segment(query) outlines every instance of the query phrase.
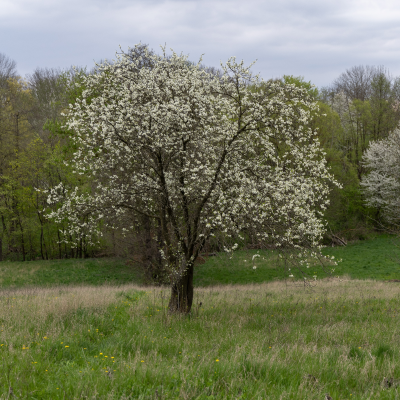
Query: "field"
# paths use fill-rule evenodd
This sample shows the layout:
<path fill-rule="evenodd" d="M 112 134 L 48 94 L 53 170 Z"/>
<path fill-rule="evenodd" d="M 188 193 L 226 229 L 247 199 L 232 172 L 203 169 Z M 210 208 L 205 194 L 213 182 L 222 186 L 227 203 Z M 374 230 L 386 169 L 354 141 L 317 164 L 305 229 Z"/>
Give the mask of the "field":
<path fill-rule="evenodd" d="M 105 258 L 80 260 L 75 259 L 42 261 L 16 262 L 0 262 L 0 285 L 4 288 L 13 288 L 35 286 L 53 287 L 55 285 L 104 285 L 142 284 L 143 280 L 138 270 L 122 259 Z M 317 279 L 321 279 L 334 276 L 347 276 L 356 279 L 400 280 L 400 241 L 390 236 L 380 236 L 380 237 L 350 244 L 346 247 L 328 247 L 322 250 L 326 255 L 332 255 L 338 260 L 343 260 L 339 265 L 334 267 L 335 271 L 331 273 L 332 267 L 328 268 L 328 274 L 319 268 L 309 270 L 309 276 L 317 275 Z M 194 281 L 195 287 L 206 287 L 215 285 L 260 283 L 288 279 L 288 273 L 281 266 L 277 252 L 270 251 L 242 250 L 235 252 L 232 260 L 225 254 L 205 258 L 196 266 Z M 302 279 L 302 275 L 292 268 L 294 279 Z M 254 265 L 252 259 L 255 254 L 259 254 Z"/>
<path fill-rule="evenodd" d="M 246 285 L 214 285 L 222 279 L 223 264 L 218 265 L 218 257 L 211 257 L 198 268 L 193 313 L 188 316 L 175 316 L 167 314 L 168 288 L 139 286 L 128 282 L 130 268 L 121 260 L 72 260 L 22 263 L 0 262 L 0 275 L 3 287 L 0 294 L 0 399 L 322 399 L 327 392 L 334 399 L 396 399 L 400 397 L 400 283 L 366 279 L 374 273 L 376 279 L 396 279 L 400 277 L 396 249 L 390 238 L 385 237 L 341 248 L 325 249 L 344 261 L 337 268 L 342 278 L 318 278 L 313 288 L 305 287 L 300 281 L 289 279 L 278 281 L 280 271 L 273 268 L 274 254 L 264 254 L 254 271 L 251 262 L 253 252 L 239 252 L 232 262 L 233 273 L 223 279 L 237 283 L 240 277 Z M 256 283 L 262 274 L 268 278 L 266 283 Z"/>
<path fill-rule="evenodd" d="M 0 262 L 0 284 L 2 288 L 9 287 L 45 286 L 47 287 L 57 285 L 75 285 L 79 284 L 92 285 L 112 284 L 117 285 L 129 283 L 141 283 L 141 278 L 137 270 L 128 265 L 125 260 L 121 259 L 105 258 L 97 259 L 72 259 L 43 261 L 13 262 L 8 261 Z"/>
<path fill-rule="evenodd" d="M 392 236 L 380 236 L 374 239 L 352 243 L 345 247 L 327 247 L 323 249 L 323 254 L 334 256 L 336 260 L 344 260 L 336 266 L 327 266 L 328 274 L 321 268 L 310 268 L 309 275 L 312 280 L 314 275 L 319 279 L 335 276 L 347 276 L 355 279 L 400 280 L 400 241 Z M 231 261 L 225 254 L 207 258 L 205 264 L 199 265 L 195 273 L 195 285 L 204 287 L 205 286 L 220 284 L 236 284 L 259 283 L 287 279 L 289 274 L 280 266 L 277 252 L 271 251 L 264 251 L 249 250 L 236 252 Z M 295 279 L 302 279 L 302 275 L 293 267 L 291 271 Z M 256 268 L 254 271 L 252 259 L 255 254 L 261 255 L 254 259 Z"/>

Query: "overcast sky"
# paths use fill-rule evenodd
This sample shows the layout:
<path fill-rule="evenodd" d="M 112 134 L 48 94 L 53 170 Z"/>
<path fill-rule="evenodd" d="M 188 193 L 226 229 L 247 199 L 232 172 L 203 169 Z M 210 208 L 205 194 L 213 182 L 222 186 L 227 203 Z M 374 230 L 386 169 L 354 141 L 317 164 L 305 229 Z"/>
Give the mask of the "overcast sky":
<path fill-rule="evenodd" d="M 395 76 L 400 75 L 400 2 L 387 0 L 372 1 L 358 0 L 175 0 L 0 0 L 0 52 L 17 62 L 18 71 L 23 76 L 38 67 L 54 67 L 67 68 L 72 65 L 93 67 L 95 61 L 106 58 L 113 59 L 120 46 L 125 50 L 138 42 L 146 43 L 158 53 L 162 44 L 189 55 L 191 60 L 196 61 L 204 53 L 204 64 L 217 67 L 231 56 L 244 59 L 246 63 L 257 60 L 252 71 L 259 72 L 265 79 L 280 77 L 285 74 L 300 76 L 320 87 L 328 85 L 342 72 L 355 65 L 383 65 Z"/>

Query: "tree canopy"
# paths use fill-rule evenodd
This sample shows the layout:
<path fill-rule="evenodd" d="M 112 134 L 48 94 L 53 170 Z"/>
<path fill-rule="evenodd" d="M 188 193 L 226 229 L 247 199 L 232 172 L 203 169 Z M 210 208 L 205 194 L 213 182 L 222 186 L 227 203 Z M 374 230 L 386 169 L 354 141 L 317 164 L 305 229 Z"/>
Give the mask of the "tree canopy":
<path fill-rule="evenodd" d="M 67 232 L 75 234 L 79 232 L 86 237 L 97 232 L 101 220 L 113 227 L 122 226 L 127 230 L 139 229 L 140 222 L 146 217 L 159 233 L 157 238 L 163 271 L 172 286 L 170 310 L 189 311 L 192 303 L 194 262 L 206 243 L 213 237 L 223 241 L 225 250 L 232 252 L 242 234 L 254 235 L 261 246 L 272 242 L 278 247 L 292 247 L 300 250 L 317 247 L 324 232 L 323 213 L 327 206 L 328 182 L 333 182 L 314 131 L 307 126 L 311 111 L 317 107 L 306 89 L 279 82 L 266 82 L 251 73 L 247 67 L 231 58 L 222 69 L 222 74 L 208 73 L 200 64 L 192 65 L 184 55 L 158 56 L 145 51 L 145 56 L 152 62 L 140 68 L 141 59 L 122 53 L 115 62 L 98 65 L 97 72 L 84 77 L 82 95 L 70 108 L 66 116 L 66 127 L 74 132 L 72 136 L 77 148 L 71 163 L 77 173 L 93 177 L 91 187 L 83 191 L 78 188 L 69 189 L 60 184 L 51 191 L 48 202 L 62 202 L 60 208 L 50 215 L 58 221 L 68 219 Z M 126 227 L 127 219 L 132 225 Z"/>

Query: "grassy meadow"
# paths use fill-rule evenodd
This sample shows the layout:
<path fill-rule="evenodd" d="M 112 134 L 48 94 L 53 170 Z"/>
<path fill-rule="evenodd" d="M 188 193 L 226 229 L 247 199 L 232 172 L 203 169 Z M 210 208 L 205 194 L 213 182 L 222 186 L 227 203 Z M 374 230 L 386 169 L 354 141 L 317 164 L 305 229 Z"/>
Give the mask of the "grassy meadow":
<path fill-rule="evenodd" d="M 321 282 L 311 290 L 280 282 L 252 285 L 223 286 L 196 289 L 193 315 L 182 317 L 168 315 L 165 309 L 169 291 L 161 288 L 142 288 L 131 285 L 120 286 L 11 289 L 2 290 L 0 302 L 1 327 L 0 338 L 0 375 L 1 399 L 15 398 L 34 399 L 323 399 L 326 392 L 334 399 L 396 399 L 400 394 L 400 292 L 398 283 L 332 279 Z"/>
<path fill-rule="evenodd" d="M 70 259 L 60 260 L 16 262 L 6 261 L 0 263 L 0 288 L 17 288 L 33 286 L 53 287 L 59 285 L 105 285 L 143 284 L 143 278 L 138 269 L 124 259 L 112 258 L 100 258 L 96 259 Z M 352 243 L 345 247 L 327 247 L 322 250 L 324 254 L 334 256 L 336 260 L 344 260 L 336 266 L 327 266 L 327 273 L 320 267 L 309 269 L 309 277 L 316 275 L 318 280 L 334 276 L 346 276 L 356 279 L 400 280 L 400 240 L 390 236 L 381 236 L 376 238 Z M 195 287 L 204 287 L 231 284 L 248 284 L 268 282 L 284 279 L 288 279 L 289 272 L 282 267 L 282 263 L 276 251 L 270 250 L 240 250 L 235 252 L 232 260 L 224 253 L 199 259 L 195 269 L 194 283 Z M 294 280 L 302 279 L 302 275 L 294 268 L 290 271 L 294 276 Z M 254 265 L 252 259 L 257 254 L 261 256 L 254 259 Z"/>
<path fill-rule="evenodd" d="M 328 262 L 325 270 L 319 267 L 311 268 L 307 271 L 312 280 L 315 274 L 318 280 L 334 276 L 347 276 L 355 279 L 400 280 L 400 241 L 394 236 L 378 236 L 377 238 L 351 243 L 345 247 L 327 247 L 323 249 L 323 254 L 333 256 L 338 260 L 343 260 L 336 266 L 330 266 Z M 199 264 L 195 272 L 194 283 L 200 287 L 222 284 L 242 284 L 259 283 L 287 279 L 289 274 L 282 264 L 277 252 L 272 250 L 261 251 L 253 250 L 243 250 L 235 252 L 232 260 L 225 254 L 206 258 L 204 264 Z M 294 280 L 303 279 L 303 275 L 293 267 L 290 272 L 294 276 Z M 261 256 L 254 259 L 254 265 L 252 259 L 257 253 Z"/>
<path fill-rule="evenodd" d="M 7 287 L 47 286 L 48 287 L 56 285 L 99 285 L 108 284 L 117 285 L 129 283 L 141 283 L 141 277 L 138 271 L 123 259 L 113 258 L 99 258 L 97 259 L 76 259 L 25 261 L 27 262 L 7 261 L 0 262 L 0 287 L 4 288 Z"/>
<path fill-rule="evenodd" d="M 290 279 L 278 266 L 278 256 L 273 252 L 260 252 L 253 269 L 252 257 L 257 251 L 239 251 L 231 261 L 224 256 L 210 257 L 197 267 L 194 305 L 190 316 L 168 315 L 166 308 L 169 296 L 169 288 L 141 286 L 141 276 L 123 260 L 115 259 L 14 262 L 0 262 L 0 399 L 309 399 L 322 400 L 327 393 L 334 399 L 400 399 L 400 283 L 389 281 L 400 279 L 397 248 L 390 237 L 380 237 L 373 240 L 355 243 L 343 248 L 325 248 L 327 253 L 344 260 L 335 269 L 334 277 L 318 276 L 312 287 L 306 286 L 297 277 Z"/>

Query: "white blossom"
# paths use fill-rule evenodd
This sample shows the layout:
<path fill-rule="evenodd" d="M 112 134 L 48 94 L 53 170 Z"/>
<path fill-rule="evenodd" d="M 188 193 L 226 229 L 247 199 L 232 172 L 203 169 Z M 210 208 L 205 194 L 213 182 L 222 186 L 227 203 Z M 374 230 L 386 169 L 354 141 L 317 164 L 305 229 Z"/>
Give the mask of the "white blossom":
<path fill-rule="evenodd" d="M 366 199 L 367 204 L 382 210 L 383 215 L 388 222 L 396 223 L 400 223 L 400 129 L 397 129 L 385 139 L 378 141 L 371 142 L 363 156 L 364 165 L 368 168 L 369 172 L 362 179 L 361 183 Z"/>
<path fill-rule="evenodd" d="M 174 53 L 169 57 L 146 54 L 154 66 L 139 69 L 139 61 L 122 54 L 115 62 L 98 65 L 98 72 L 83 78 L 84 95 L 66 111 L 66 128 L 74 132 L 73 139 L 77 149 L 71 162 L 76 173 L 94 176 L 91 188 L 85 192 L 59 186 L 52 189 L 48 198 L 49 203 L 60 202 L 60 207 L 49 216 L 57 220 L 68 220 L 68 231 L 76 234 L 84 229 L 86 235 L 98 233 L 100 221 L 114 228 L 129 215 L 145 215 L 161 224 L 164 249 L 160 253 L 167 264 L 172 260 L 180 265 L 183 256 L 189 266 L 206 242 L 217 235 L 235 243 L 224 247 L 229 253 L 239 246 L 233 241 L 245 231 L 252 230 L 260 243 L 274 243 L 277 248 L 292 247 L 301 250 L 304 246 L 317 247 L 326 227 L 322 217 L 328 203 L 328 183 L 334 181 L 326 166 L 326 162 L 315 134 L 308 126 L 310 113 L 318 107 L 304 89 L 278 82 L 265 82 L 233 58 L 228 60 L 220 77 L 206 72 L 197 65 L 188 64 L 187 57 Z M 84 226 L 80 220 L 83 213 L 87 218 Z"/>

